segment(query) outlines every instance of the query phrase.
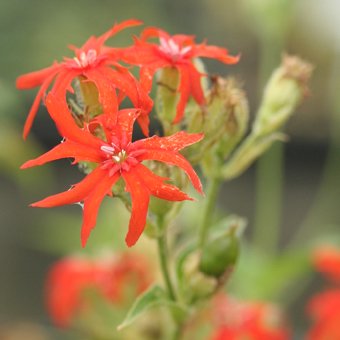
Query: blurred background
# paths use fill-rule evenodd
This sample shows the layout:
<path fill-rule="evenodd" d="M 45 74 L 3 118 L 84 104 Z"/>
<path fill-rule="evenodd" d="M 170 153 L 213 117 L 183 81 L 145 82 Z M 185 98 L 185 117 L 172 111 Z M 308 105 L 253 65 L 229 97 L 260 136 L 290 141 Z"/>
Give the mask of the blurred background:
<path fill-rule="evenodd" d="M 55 145 L 60 139 L 42 106 L 26 143 L 21 138 L 22 127 L 37 90 L 19 92 L 15 87 L 16 76 L 48 66 L 51 62 L 73 54 L 66 48 L 70 43 L 79 46 L 92 34 L 99 35 L 115 23 L 130 18 L 142 19 L 147 25 L 160 27 L 171 33 L 194 34 L 199 42 L 207 38 L 209 43 L 225 47 L 233 54 L 241 53 L 241 61 L 230 68 L 216 62 L 206 62 L 209 72 L 235 76 L 241 81 L 248 96 L 252 116 L 256 113 L 263 87 L 273 68 L 279 65 L 283 51 L 300 56 L 316 66 L 310 86 L 310 92 L 284 131 L 291 137 L 284 147 L 284 169 L 280 177 L 283 181 L 280 226 L 280 245 L 284 247 L 289 244 L 337 237 L 340 220 L 339 198 L 340 194 L 340 111 L 339 107 L 340 35 L 338 25 L 340 18 L 340 3 L 336 0 L 185 0 L 147 0 L 143 1 L 75 0 L 43 1 L 0 0 L 0 186 L 0 339 L 4 339 L 13 327 L 35 327 L 33 339 L 43 338 L 49 326 L 43 303 L 43 282 L 48 265 L 60 255 L 71 250 L 80 252 L 79 230 L 81 221 L 79 207 L 66 207 L 48 210 L 28 208 L 28 204 L 49 194 L 64 190 L 81 177 L 76 168 L 71 167 L 68 160 L 20 172 L 19 165 Z M 219 204 L 220 208 L 247 217 L 249 222 L 247 234 L 251 235 L 255 221 L 256 193 L 256 165 L 236 180 L 224 185 Z M 115 236 L 120 224 L 112 210 L 105 205 L 99 223 L 110 217 L 113 225 L 108 226 L 110 238 L 98 233 L 87 251 L 103 238 L 109 244 L 122 243 L 123 235 Z M 129 29 L 116 36 L 111 42 L 118 46 L 130 44 L 130 32 L 139 33 L 138 29 Z M 22 337 L 19 332 L 15 339 L 28 339 L 27 335 Z M 269 196 L 272 187 L 268 185 Z"/>

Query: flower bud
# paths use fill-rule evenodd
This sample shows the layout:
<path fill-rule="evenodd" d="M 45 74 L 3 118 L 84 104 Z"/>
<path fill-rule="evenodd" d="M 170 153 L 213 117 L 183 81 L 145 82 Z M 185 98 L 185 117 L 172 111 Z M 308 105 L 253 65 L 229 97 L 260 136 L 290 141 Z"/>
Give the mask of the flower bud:
<path fill-rule="evenodd" d="M 201 272 L 209 276 L 220 278 L 225 273 L 234 267 L 239 255 L 239 236 L 241 229 L 243 229 L 245 222 L 242 218 L 233 217 L 226 222 L 226 227 L 224 231 L 214 235 L 210 239 L 205 245 L 202 252 L 199 268 Z"/>
<path fill-rule="evenodd" d="M 266 87 L 263 99 L 251 132 L 233 154 L 226 164 L 224 164 L 220 171 L 220 177 L 230 180 L 242 174 L 252 163 L 257 158 L 262 154 L 276 141 L 285 141 L 286 137 L 278 130 L 285 124 L 308 91 L 307 84 L 311 75 L 313 68 L 310 64 L 296 57 L 285 55 L 283 59 L 282 65 L 274 72 Z"/>
<path fill-rule="evenodd" d="M 194 114 L 188 116 L 188 132 L 195 132 L 202 131 L 205 136 L 204 140 L 200 143 L 199 150 L 195 150 L 197 161 L 204 157 L 204 170 L 209 173 L 214 169 L 219 168 L 221 163 L 230 153 L 244 135 L 247 129 L 249 114 L 248 103 L 244 93 L 240 88 L 235 79 L 229 78 L 215 77 L 211 88 L 207 96 L 207 105 L 204 110 L 197 108 Z"/>
<path fill-rule="evenodd" d="M 271 133 L 281 128 L 291 116 L 298 105 L 302 100 L 305 94 L 308 93 L 307 84 L 310 78 L 313 69 L 312 65 L 304 61 L 297 57 L 285 55 L 281 65 L 272 75 L 265 89 L 264 96 L 254 124 L 254 132 L 259 135 L 263 135 Z"/>
<path fill-rule="evenodd" d="M 197 250 L 193 250 L 188 252 L 180 259 L 177 272 L 178 274 L 180 292 L 186 302 L 190 304 L 200 300 L 208 298 L 215 293 L 219 286 L 219 283 L 217 279 L 211 276 L 206 275 L 200 271 L 199 267 L 200 263 L 200 252 Z"/>
<path fill-rule="evenodd" d="M 179 82 L 179 73 L 176 68 L 166 67 L 159 71 L 158 75 L 157 88 L 157 94 L 155 102 L 156 109 L 157 115 L 163 126 L 164 131 L 166 136 L 174 132 L 175 132 L 176 125 L 172 124 L 176 114 L 176 109 L 177 103 L 179 99 L 179 94 L 177 90 Z"/>

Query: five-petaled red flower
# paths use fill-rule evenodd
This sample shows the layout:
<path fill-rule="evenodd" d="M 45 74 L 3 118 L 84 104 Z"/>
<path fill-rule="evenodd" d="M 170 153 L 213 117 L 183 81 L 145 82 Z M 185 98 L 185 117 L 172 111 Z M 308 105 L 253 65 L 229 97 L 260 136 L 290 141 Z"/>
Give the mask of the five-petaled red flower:
<path fill-rule="evenodd" d="M 131 217 L 125 243 L 129 246 L 134 245 L 143 231 L 145 226 L 150 196 L 152 195 L 162 199 L 173 201 L 190 200 L 190 197 L 173 185 L 165 183 L 166 178 L 159 177 L 141 163 L 145 160 L 155 160 L 180 167 L 185 171 L 196 190 L 202 194 L 201 182 L 191 165 L 179 152 L 183 148 L 199 141 L 203 138 L 203 134 L 189 134 L 182 131 L 167 137 L 161 137 L 155 136 L 132 142 L 132 132 L 134 123 L 138 116 L 140 110 L 132 109 L 119 110 L 117 124 L 111 115 L 100 115 L 98 121 L 102 126 L 106 136 L 106 141 L 100 139 L 91 134 L 88 130 L 79 128 L 75 123 L 64 101 L 60 101 L 54 93 L 50 92 L 46 99 L 47 108 L 59 131 L 65 140 L 48 152 L 39 157 L 24 164 L 22 168 L 40 165 L 53 160 L 71 157 L 77 161 L 88 161 L 98 163 L 97 167 L 80 182 L 73 186 L 71 190 L 48 197 L 31 205 L 37 207 L 49 207 L 80 202 L 84 202 L 83 215 L 83 222 L 81 236 L 83 247 L 85 245 L 90 233 L 96 222 L 97 213 L 102 200 L 107 194 L 111 194 L 113 185 L 122 177 L 126 184 L 126 190 L 131 194 L 132 206 Z"/>
<path fill-rule="evenodd" d="M 135 45 L 124 50 L 122 55 L 122 59 L 127 62 L 141 67 L 141 81 L 147 90 L 151 89 L 153 75 L 159 69 L 169 67 L 175 68 L 179 71 L 180 81 L 178 90 L 180 93 L 180 98 L 177 107 L 177 112 L 173 123 L 178 123 L 183 117 L 185 107 L 191 95 L 199 105 L 203 105 L 205 102 L 204 94 L 201 85 L 201 77 L 204 75 L 198 71 L 194 64 L 193 59 L 197 57 L 204 57 L 216 59 L 227 64 L 234 64 L 238 62 L 239 57 L 230 56 L 227 50 L 216 46 L 208 45 L 204 43 L 196 44 L 193 36 L 183 35 L 175 35 L 171 36 L 165 31 L 155 28 L 147 28 L 142 33 L 140 39 L 135 38 Z M 154 37 L 159 37 L 159 44 L 151 43 L 146 40 Z"/>
<path fill-rule="evenodd" d="M 127 69 L 118 64 L 118 55 L 115 48 L 110 48 L 104 45 L 107 39 L 114 35 L 125 28 L 142 24 L 137 20 L 128 20 L 113 26 L 110 30 L 98 37 L 91 36 L 80 49 L 72 45 L 70 47 L 75 53 L 75 58 L 64 58 L 63 62 L 55 62 L 50 67 L 18 77 L 16 85 L 20 89 L 27 89 L 39 86 L 40 87 L 29 113 L 24 128 L 23 136 L 26 138 L 31 128 L 40 103 L 51 83 L 55 80 L 53 87 L 57 92 L 61 94 L 60 99 L 65 98 L 67 89 L 72 92 L 71 83 L 74 78 L 81 76 L 83 77 L 82 81 L 91 81 L 96 85 L 99 95 L 99 100 L 102 104 L 104 113 L 110 113 L 117 112 L 119 102 L 124 96 L 128 96 L 135 107 L 143 109 L 143 113 L 139 118 L 139 122 L 145 135 L 148 135 L 148 125 L 149 121 L 148 114 L 151 110 L 152 106 L 152 102 L 138 82 Z M 116 89 L 120 90 L 120 95 L 117 99 Z"/>

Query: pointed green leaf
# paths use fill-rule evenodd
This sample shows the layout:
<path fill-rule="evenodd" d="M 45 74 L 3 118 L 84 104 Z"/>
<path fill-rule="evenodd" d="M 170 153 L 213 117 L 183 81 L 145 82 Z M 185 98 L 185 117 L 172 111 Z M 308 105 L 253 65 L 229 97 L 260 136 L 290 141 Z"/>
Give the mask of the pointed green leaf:
<path fill-rule="evenodd" d="M 126 327 L 133 323 L 138 317 L 148 310 L 157 306 L 163 306 L 168 307 L 171 311 L 176 317 L 180 317 L 187 313 L 186 309 L 184 307 L 170 299 L 164 289 L 157 285 L 151 287 L 137 298 L 121 324 L 116 329 L 121 330 Z"/>

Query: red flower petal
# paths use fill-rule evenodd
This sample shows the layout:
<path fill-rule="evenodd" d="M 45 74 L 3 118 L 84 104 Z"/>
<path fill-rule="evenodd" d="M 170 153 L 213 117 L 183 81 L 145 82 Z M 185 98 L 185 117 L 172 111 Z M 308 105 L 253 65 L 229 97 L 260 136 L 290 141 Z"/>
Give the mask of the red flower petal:
<path fill-rule="evenodd" d="M 104 197 L 110 192 L 112 187 L 119 178 L 121 176 L 117 173 L 112 176 L 109 176 L 107 171 L 103 177 L 97 182 L 93 188 L 92 192 L 84 199 L 83 222 L 81 232 L 81 238 L 82 246 L 85 247 L 86 243 L 91 231 L 95 227 L 99 207 Z"/>
<path fill-rule="evenodd" d="M 73 186 L 70 190 L 53 195 L 32 204 L 30 206 L 45 208 L 50 207 L 54 207 L 69 204 L 77 203 L 83 201 L 94 189 L 102 178 L 107 175 L 107 171 L 98 167 L 94 170 L 81 181 Z"/>
<path fill-rule="evenodd" d="M 192 50 L 190 54 L 191 57 L 203 57 L 212 58 L 220 61 L 227 64 L 234 64 L 238 62 L 240 57 L 239 55 L 237 56 L 230 56 L 227 49 L 216 46 L 211 45 L 207 45 L 203 43 L 203 44 L 192 45 Z"/>
<path fill-rule="evenodd" d="M 99 162 L 103 161 L 102 154 L 99 149 L 89 147 L 89 146 L 76 143 L 67 140 L 40 156 L 32 160 L 25 162 L 21 167 L 21 169 L 25 169 L 34 166 L 39 166 L 51 161 L 60 159 L 65 158 L 74 158 L 76 162 L 81 161 Z"/>
<path fill-rule="evenodd" d="M 141 180 L 132 170 L 128 172 L 123 172 L 122 175 L 125 181 L 126 185 L 126 190 L 131 194 L 132 208 L 131 215 L 128 232 L 126 236 L 126 244 L 130 247 L 134 245 L 137 241 L 142 233 L 145 227 L 150 196 L 150 192 L 149 191 Z"/>
<path fill-rule="evenodd" d="M 171 201 L 175 201 L 192 200 L 188 195 L 177 188 L 178 187 L 163 182 L 169 179 L 161 177 L 152 172 L 142 164 L 138 164 L 133 168 L 133 172 L 138 175 L 140 179 L 150 191 L 152 195 L 157 197 L 163 199 Z"/>
<path fill-rule="evenodd" d="M 50 78 L 50 76 L 55 75 L 60 69 L 61 65 L 59 65 L 56 61 L 53 65 L 43 69 L 22 75 L 17 78 L 16 83 L 16 87 L 19 89 L 28 89 L 33 88 L 42 84 L 46 81 L 47 78 Z"/>
<path fill-rule="evenodd" d="M 141 36 L 141 40 L 146 40 L 150 38 L 165 37 L 163 38 L 169 39 L 170 37 L 170 35 L 166 32 L 165 31 L 155 27 L 147 27 L 149 28 L 145 28 L 140 35 Z"/>
<path fill-rule="evenodd" d="M 117 24 L 116 24 L 109 30 L 97 38 L 97 42 L 99 46 L 100 45 L 104 44 L 105 41 L 112 36 L 125 29 L 125 28 L 142 25 L 143 23 L 142 21 L 134 19 L 129 19 Z"/>
<path fill-rule="evenodd" d="M 84 74 L 89 80 L 94 82 L 98 90 L 99 96 L 99 101 L 102 105 L 104 114 L 109 114 L 115 119 L 117 119 L 118 103 L 116 91 L 114 86 L 115 84 L 107 77 L 105 68 L 97 68 L 93 69 L 90 69 L 84 72 Z"/>
<path fill-rule="evenodd" d="M 149 129 L 150 121 L 149 116 L 150 115 L 141 113 L 138 117 L 137 120 L 138 123 L 142 131 L 142 132 L 145 136 L 149 136 Z"/>
<path fill-rule="evenodd" d="M 132 139 L 133 128 L 135 121 L 139 116 L 140 114 L 140 110 L 132 109 L 125 109 L 119 111 L 118 120 L 117 124 L 114 128 L 114 132 L 116 137 L 121 140 L 125 139 L 126 137 L 126 142 L 130 142 Z"/>
<path fill-rule="evenodd" d="M 180 65 L 182 66 L 177 66 L 178 71 L 179 69 L 180 77 L 180 82 L 178 91 L 180 92 L 180 96 L 179 101 L 177 105 L 176 111 L 176 115 L 173 122 L 176 124 L 177 123 L 182 120 L 187 102 L 188 102 L 191 93 L 190 74 L 187 65 Z"/>
<path fill-rule="evenodd" d="M 170 136 L 160 137 L 155 135 L 149 138 L 144 139 L 136 141 L 133 145 L 137 148 L 146 149 L 160 149 L 170 151 L 177 151 L 181 150 L 186 147 L 198 142 L 203 139 L 204 135 L 202 133 L 198 134 L 190 134 L 184 131 L 180 131 Z"/>
<path fill-rule="evenodd" d="M 41 99 L 42 99 L 45 94 L 46 91 L 53 80 L 53 79 L 58 71 L 56 69 L 56 71 L 50 74 L 45 80 L 42 84 L 34 100 L 30 110 L 26 119 L 23 131 L 23 138 L 26 139 L 32 126 L 35 117 L 39 107 Z"/>
<path fill-rule="evenodd" d="M 58 93 L 58 97 L 59 95 L 65 102 L 66 100 L 66 92 L 68 91 L 72 93 L 74 92 L 74 91 L 71 85 L 72 84 L 72 80 L 81 74 L 80 70 L 73 69 L 69 69 L 65 67 L 61 70 L 56 77 L 53 87 L 50 92 Z"/>
<path fill-rule="evenodd" d="M 140 160 L 154 160 L 164 162 L 168 164 L 175 165 L 181 168 L 185 171 L 194 187 L 199 193 L 203 194 L 201 181 L 194 170 L 191 165 L 183 156 L 178 153 L 173 152 L 165 150 L 156 150 L 144 150 L 146 151 L 137 158 Z"/>
<path fill-rule="evenodd" d="M 191 64 L 187 66 L 187 68 L 189 73 L 191 89 L 191 94 L 195 100 L 199 105 L 204 105 L 205 103 L 205 99 L 201 84 L 201 78 L 203 75 L 198 71 L 194 65 Z"/>
<path fill-rule="evenodd" d="M 87 131 L 82 129 L 77 126 L 71 114 L 68 109 L 66 102 L 57 96 L 61 93 L 55 94 L 50 92 L 46 99 L 46 103 L 48 110 L 58 129 L 61 135 L 66 138 L 84 145 L 95 147 L 99 149 L 102 144 L 100 140 Z"/>

